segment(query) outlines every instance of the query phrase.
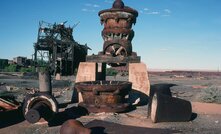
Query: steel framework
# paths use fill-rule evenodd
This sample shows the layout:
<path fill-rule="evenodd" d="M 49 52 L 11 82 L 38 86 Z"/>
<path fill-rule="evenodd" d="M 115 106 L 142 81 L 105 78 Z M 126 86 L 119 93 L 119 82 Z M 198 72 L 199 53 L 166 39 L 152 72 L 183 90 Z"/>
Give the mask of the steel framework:
<path fill-rule="evenodd" d="M 73 29 L 77 24 L 72 27 L 66 27 L 65 24 L 67 21 L 60 24 L 56 24 L 56 23 L 53 24 L 42 21 L 39 24 L 38 34 L 37 41 L 34 45 L 35 53 L 34 51 L 34 56 L 35 66 L 37 67 L 42 66 L 46 66 L 50 68 L 52 74 L 60 73 L 62 75 L 72 75 L 77 67 L 78 67 L 79 63 L 85 61 L 88 49 L 87 44 L 83 45 L 81 45 L 77 42 L 74 39 L 72 34 L 73 30 Z"/>

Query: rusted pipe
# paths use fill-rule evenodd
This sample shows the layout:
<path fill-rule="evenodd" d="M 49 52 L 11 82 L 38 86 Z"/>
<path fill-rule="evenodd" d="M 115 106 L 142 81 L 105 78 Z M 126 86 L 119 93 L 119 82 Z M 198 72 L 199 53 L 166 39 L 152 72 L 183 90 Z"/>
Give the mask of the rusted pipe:
<path fill-rule="evenodd" d="M 51 78 L 51 76 L 49 72 L 50 71 L 43 71 L 39 72 L 39 91 L 43 93 L 53 94 L 52 93 Z"/>

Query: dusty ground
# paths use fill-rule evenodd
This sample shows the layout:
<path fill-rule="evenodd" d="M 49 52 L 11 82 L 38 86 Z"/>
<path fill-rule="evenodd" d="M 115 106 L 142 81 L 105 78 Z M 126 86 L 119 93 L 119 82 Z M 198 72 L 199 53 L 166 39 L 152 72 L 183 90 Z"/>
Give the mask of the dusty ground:
<path fill-rule="evenodd" d="M 30 124 L 24 120 L 20 110 L 4 113 L 0 113 L 0 134 L 55 134 L 59 133 L 60 125 L 66 120 L 71 118 L 79 120 L 85 125 L 90 128 L 98 130 L 101 133 L 115 134 L 122 133 L 134 134 L 145 133 L 157 133 L 161 134 L 168 133 L 177 133 L 215 134 L 219 134 L 221 131 L 221 103 L 221 92 L 221 77 L 203 77 L 179 78 L 161 75 L 151 74 L 150 79 L 152 86 L 169 86 L 174 85 L 171 89 L 173 93 L 173 96 L 192 101 L 193 112 L 196 113 L 195 119 L 189 122 L 161 123 L 153 124 L 149 118 L 147 118 L 147 109 L 148 105 L 138 107 L 134 110 L 127 113 L 115 114 L 107 114 L 103 113 L 86 115 L 76 107 L 76 104 L 67 106 L 69 107 L 64 112 L 64 107 L 60 110 L 61 112 L 57 115 L 53 121 L 48 124 Z M 38 82 L 36 76 L 9 75 L 0 74 L 0 83 L 6 83 L 6 85 L 0 87 L 0 95 L 14 95 L 18 101 L 22 102 L 24 95 L 38 87 Z M 59 103 L 67 103 L 71 100 L 73 84 L 74 77 L 63 77 L 61 81 L 53 81 L 54 94 Z M 118 77 L 107 77 L 111 80 L 127 80 L 127 77 L 116 76 Z M 205 102 L 213 102 L 213 104 L 205 104 Z"/>

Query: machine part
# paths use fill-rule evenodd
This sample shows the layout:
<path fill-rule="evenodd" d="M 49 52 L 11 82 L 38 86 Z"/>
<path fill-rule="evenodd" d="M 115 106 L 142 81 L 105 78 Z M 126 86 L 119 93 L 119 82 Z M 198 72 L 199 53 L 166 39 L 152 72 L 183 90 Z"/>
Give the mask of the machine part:
<path fill-rule="evenodd" d="M 170 88 L 177 85 L 173 84 L 167 84 L 163 83 L 165 84 L 156 84 L 151 86 L 150 95 L 149 94 L 150 99 L 149 97 L 148 111 L 148 115 L 149 117 L 151 113 L 152 101 L 155 94 L 162 94 L 167 96 L 172 97 L 172 93 Z"/>
<path fill-rule="evenodd" d="M 105 112 L 121 112 L 125 111 L 129 108 L 129 104 L 127 102 L 126 104 L 125 96 L 128 95 L 130 90 L 131 90 L 132 85 L 133 84 L 129 82 L 115 81 L 93 81 L 89 82 L 84 82 L 76 83 L 75 85 L 75 89 L 82 94 L 83 100 L 84 101 L 78 105 L 85 108 L 90 112 L 94 113 Z"/>
<path fill-rule="evenodd" d="M 81 122 L 73 119 L 71 120 L 69 120 L 63 123 L 60 130 L 60 134 L 91 134 L 91 130 L 87 128 L 85 128 Z"/>
<path fill-rule="evenodd" d="M 7 96 L 4 96 L 0 97 L 0 112 L 5 111 L 15 110 L 19 108 L 20 104 L 14 99 L 14 97 Z"/>
<path fill-rule="evenodd" d="M 87 62 L 105 63 L 106 63 L 113 66 L 113 67 L 117 67 L 119 64 L 123 64 L 126 65 L 128 63 L 139 63 L 140 61 L 140 56 L 129 56 L 125 57 L 121 56 L 114 57 L 107 55 L 90 55 L 92 56 L 87 56 Z"/>
<path fill-rule="evenodd" d="M 114 57 L 119 56 L 119 55 L 122 56 L 126 57 L 127 56 L 127 52 L 125 48 L 119 44 L 115 43 L 110 45 L 109 45 L 104 52 L 106 55 L 110 55 Z"/>
<path fill-rule="evenodd" d="M 103 55 L 108 55 L 114 57 L 119 57 L 117 56 L 125 57 L 132 56 L 133 53 L 132 48 L 132 43 L 131 43 L 134 36 L 134 32 L 132 29 L 132 25 L 136 23 L 136 19 L 138 15 L 137 11 L 129 7 L 125 6 L 123 2 L 120 0 L 115 0 L 111 9 L 103 10 L 99 12 L 99 15 L 101 20 L 101 24 L 104 24 L 104 28 L 102 32 L 102 36 L 104 41 L 103 50 Z M 125 66 L 125 64 L 119 64 L 121 63 L 117 64 L 110 64 L 108 65 L 115 66 Z"/>
<path fill-rule="evenodd" d="M 112 41 L 107 41 L 104 43 L 104 47 L 103 50 L 104 48 L 103 54 L 107 55 L 111 55 L 113 57 L 121 56 L 126 57 L 131 56 L 132 54 L 131 55 L 132 51 L 132 47 L 131 42 L 130 42 L 126 40 L 115 40 L 114 42 Z M 130 55 L 129 54 L 130 52 Z"/>
<path fill-rule="evenodd" d="M 49 71 L 41 71 L 43 72 L 39 72 L 39 91 L 43 93 L 45 93 L 52 94 L 52 90 L 50 89 L 52 89 L 51 82 L 51 76 Z"/>
<path fill-rule="evenodd" d="M 27 95 L 25 99 L 24 98 L 23 109 L 23 114 L 26 120 L 31 123 L 36 123 L 42 118 L 43 118 L 47 121 L 51 120 L 53 118 L 54 114 L 58 112 L 58 109 L 57 102 L 54 97 L 48 94 L 44 93 L 36 93 L 32 95 Z"/>
<path fill-rule="evenodd" d="M 90 104 L 86 104 L 82 102 L 80 104 L 79 102 L 79 107 L 83 107 L 83 108 L 87 109 L 88 112 L 93 113 L 103 113 L 101 112 L 110 113 L 118 113 L 126 111 L 129 109 L 130 105 L 129 103 L 118 104 L 108 105 L 100 105 L 100 106 L 96 104 L 97 105 Z"/>
<path fill-rule="evenodd" d="M 176 98 L 166 95 L 158 93 L 155 93 L 152 99 L 151 104 L 151 114 L 150 112 L 151 119 L 154 123 L 161 122 L 177 122 L 190 121 L 192 114 L 192 107 L 190 102 L 182 99 Z"/>

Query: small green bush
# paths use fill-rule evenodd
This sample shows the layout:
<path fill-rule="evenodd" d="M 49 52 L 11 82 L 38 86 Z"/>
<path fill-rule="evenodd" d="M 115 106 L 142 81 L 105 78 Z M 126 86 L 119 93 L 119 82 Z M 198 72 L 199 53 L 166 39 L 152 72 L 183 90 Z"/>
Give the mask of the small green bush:
<path fill-rule="evenodd" d="M 35 67 L 31 67 L 27 68 L 23 67 L 20 69 L 20 72 L 26 73 L 27 72 L 35 72 Z"/>
<path fill-rule="evenodd" d="M 6 67 L 5 67 L 4 71 L 7 72 L 16 72 L 17 70 L 17 65 L 12 64 L 10 65 Z"/>
<path fill-rule="evenodd" d="M 111 68 L 107 68 L 106 71 L 106 75 L 109 76 L 115 76 L 119 73 L 117 71 Z"/>

